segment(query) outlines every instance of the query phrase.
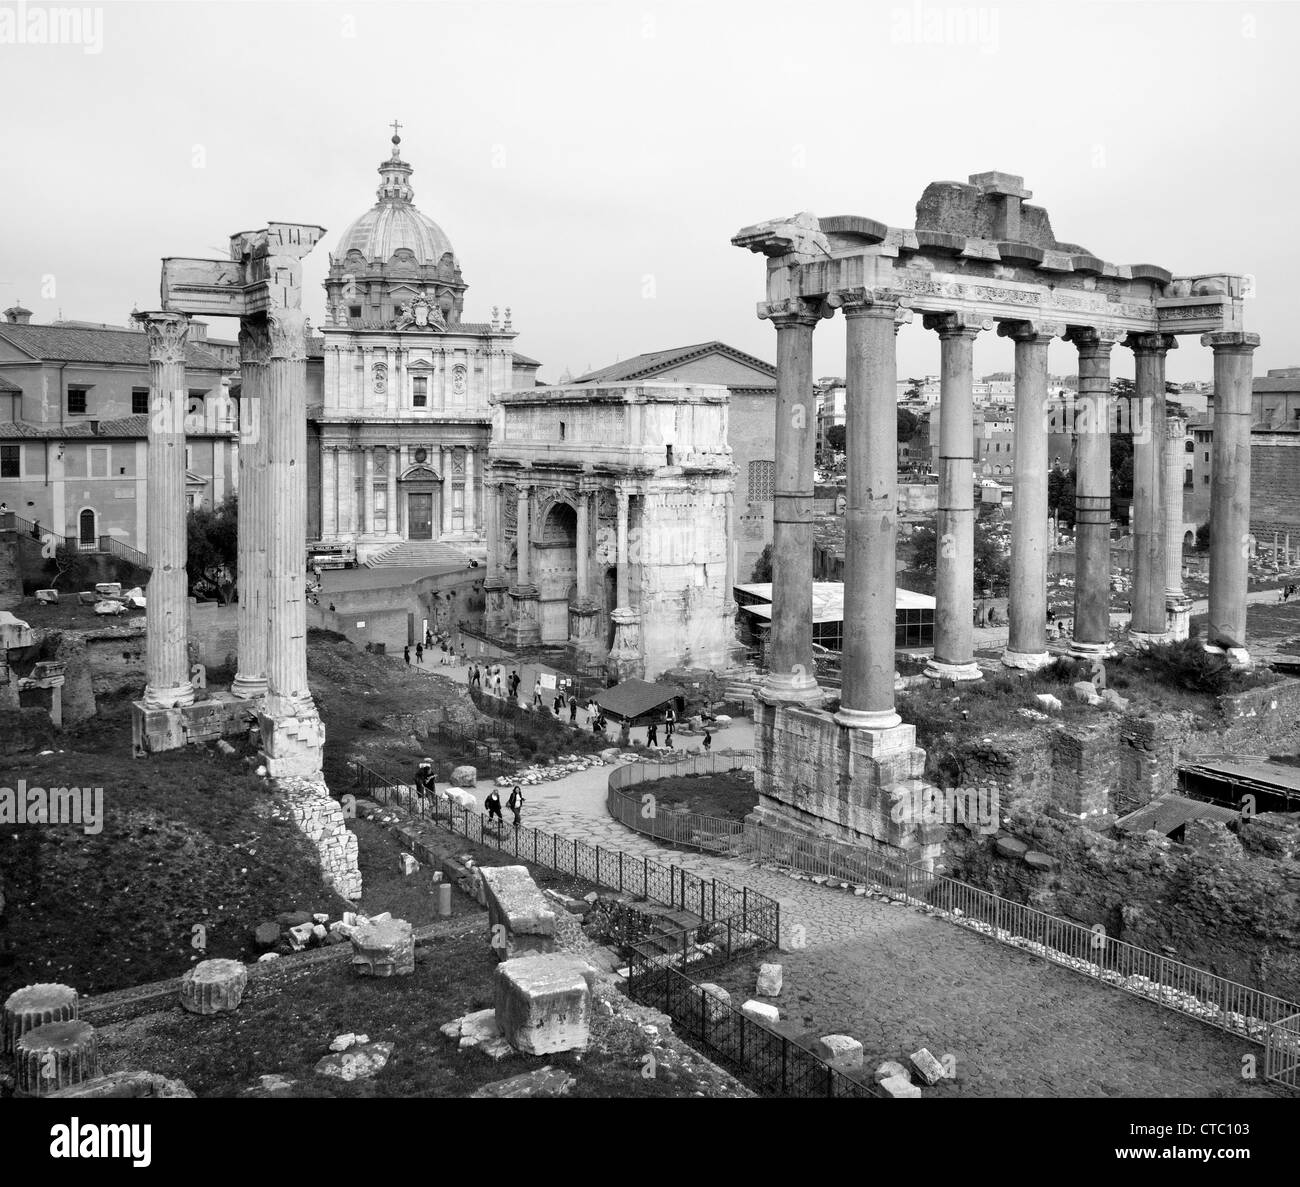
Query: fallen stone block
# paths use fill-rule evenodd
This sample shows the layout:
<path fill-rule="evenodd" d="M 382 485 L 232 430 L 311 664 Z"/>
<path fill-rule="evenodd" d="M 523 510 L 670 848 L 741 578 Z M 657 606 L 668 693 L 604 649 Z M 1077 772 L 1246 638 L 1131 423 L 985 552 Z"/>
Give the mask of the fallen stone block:
<path fill-rule="evenodd" d="M 547 1066 L 531 1072 L 485 1085 L 471 1094 L 471 1098 L 545 1098 L 566 1095 L 577 1081 L 575 1077 L 561 1070 Z"/>
<path fill-rule="evenodd" d="M 1041 709 L 1048 711 L 1059 712 L 1063 710 L 1063 704 L 1057 697 L 1051 694 L 1042 693 L 1044 694 L 1037 694 L 1034 699 Z"/>
<path fill-rule="evenodd" d="M 730 1015 L 730 993 L 714 983 L 701 983 L 690 988 L 691 996 L 700 1001 L 697 1009 L 701 1011 L 706 1025 L 716 1025 L 726 1020 Z"/>
<path fill-rule="evenodd" d="M 834 1034 L 820 1037 L 815 1044 L 815 1053 L 833 1067 L 841 1071 L 859 1071 L 863 1064 L 863 1044 L 849 1035 Z"/>
<path fill-rule="evenodd" d="M 453 787 L 461 789 L 475 789 L 477 782 L 477 769 L 471 765 L 462 765 L 454 768 L 451 777 Z"/>
<path fill-rule="evenodd" d="M 393 1042 L 376 1042 L 355 1046 L 350 1050 L 325 1056 L 314 1066 L 316 1074 L 337 1078 L 346 1082 L 370 1078 L 382 1070 L 391 1056 L 394 1046 Z"/>
<path fill-rule="evenodd" d="M 878 1082 L 884 1079 L 894 1077 L 901 1077 L 906 1079 L 910 1076 L 906 1067 L 898 1061 L 887 1060 L 878 1065 L 874 1073 L 874 1079 Z"/>
<path fill-rule="evenodd" d="M 419 861 L 411 854 L 404 852 L 400 854 L 400 868 L 403 876 L 409 876 L 418 872 L 421 867 Z"/>
<path fill-rule="evenodd" d="M 238 1008 L 247 984 L 247 970 L 241 962 L 228 959 L 210 959 L 198 963 L 181 977 L 180 999 L 182 1006 L 190 1012 L 205 1015 L 232 1011 Z"/>
<path fill-rule="evenodd" d="M 921 1089 L 915 1085 L 906 1076 L 894 1076 L 879 1081 L 879 1086 L 890 1098 L 918 1098 L 922 1096 Z"/>
<path fill-rule="evenodd" d="M 1053 868 L 1055 864 L 1051 857 L 1040 852 L 1034 851 L 1029 851 L 1024 854 L 1022 859 L 1024 863 L 1032 868 L 1040 870 L 1049 870 Z"/>
<path fill-rule="evenodd" d="M 549 901 L 537 886 L 525 866 L 503 866 L 499 867 L 480 867 L 483 896 L 488 907 L 490 942 L 499 960 L 507 960 L 520 956 L 554 952 L 556 928 L 556 914 Z"/>
<path fill-rule="evenodd" d="M 288 929 L 286 934 L 295 950 L 299 950 L 307 946 L 314 936 L 314 925 L 310 923 L 304 923 Z"/>
<path fill-rule="evenodd" d="M 380 977 L 413 974 L 415 969 L 414 947 L 411 923 L 403 920 L 388 919 L 378 922 L 372 921 L 355 929 L 351 938 L 353 949 L 352 965 L 358 975 Z"/>
<path fill-rule="evenodd" d="M 1009 836 L 999 836 L 995 842 L 996 848 L 1001 855 L 1012 858 L 1019 859 L 1028 851 L 1028 847 L 1022 840 Z"/>
<path fill-rule="evenodd" d="M 3 1028 L 0 1032 L 0 1053 L 12 1058 L 19 1038 L 26 1032 L 48 1023 L 75 1021 L 78 1015 L 78 993 L 71 987 L 56 983 L 37 983 L 14 991 L 3 1003 Z"/>
<path fill-rule="evenodd" d="M 751 1019 L 769 1025 L 774 1025 L 780 1021 L 780 1010 L 775 1006 L 753 1000 L 749 1000 L 742 1004 L 741 1009 L 742 1014 Z"/>
<path fill-rule="evenodd" d="M 195 1094 L 182 1082 L 144 1071 L 126 1071 L 96 1077 L 69 1086 L 48 1094 L 49 1099 L 195 1098 Z"/>
<path fill-rule="evenodd" d="M 1101 701 L 1108 706 L 1122 712 L 1127 709 L 1129 705 L 1129 700 L 1121 696 L 1112 689 L 1107 689 L 1100 694 Z"/>
<path fill-rule="evenodd" d="M 780 995 L 783 983 L 783 969 L 780 963 L 761 963 L 758 973 L 755 992 L 758 996 L 767 997 L 776 997 Z"/>
<path fill-rule="evenodd" d="M 925 1048 L 921 1048 L 909 1056 L 909 1061 L 919 1077 L 928 1085 L 932 1086 L 945 1078 L 946 1072 L 942 1063 Z"/>
<path fill-rule="evenodd" d="M 1087 704 L 1091 704 L 1099 700 L 1095 686 L 1090 682 L 1083 681 L 1072 684 L 1072 693 L 1077 701 Z"/>
<path fill-rule="evenodd" d="M 499 965 L 495 975 L 495 1016 L 502 1033 L 512 1046 L 523 1053 L 536 1055 L 586 1049 L 589 1039 L 590 991 L 587 978 L 589 966 L 580 959 L 560 953 L 513 958 Z"/>

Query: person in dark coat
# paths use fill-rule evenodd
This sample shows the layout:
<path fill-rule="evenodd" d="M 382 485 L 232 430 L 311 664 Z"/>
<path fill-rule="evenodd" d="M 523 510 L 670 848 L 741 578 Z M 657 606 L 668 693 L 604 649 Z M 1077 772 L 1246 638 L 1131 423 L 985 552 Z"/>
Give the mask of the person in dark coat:
<path fill-rule="evenodd" d="M 571 694 L 568 699 L 569 715 L 570 724 L 576 724 L 576 718 L 578 707 L 578 702 L 576 696 Z"/>
<path fill-rule="evenodd" d="M 416 648 L 416 657 L 417 663 L 422 665 L 424 649 L 423 644 L 417 643 Z"/>
<path fill-rule="evenodd" d="M 517 783 L 513 788 L 510 796 L 507 801 L 507 805 L 512 810 L 513 816 L 513 824 L 516 829 L 519 828 L 521 821 L 521 810 L 525 801 L 520 787 Z"/>
<path fill-rule="evenodd" d="M 405 663 L 409 668 L 411 661 L 411 654 L 409 645 L 404 647 L 403 655 Z"/>
<path fill-rule="evenodd" d="M 658 728 L 657 723 L 651 722 L 647 728 L 646 746 L 651 747 L 656 747 L 659 745 L 658 738 Z"/>
<path fill-rule="evenodd" d="M 484 805 L 488 813 L 489 821 L 495 820 L 499 822 L 503 822 L 503 818 L 501 810 L 501 803 L 498 792 L 494 789 L 486 799 Z"/>
<path fill-rule="evenodd" d="M 711 744 L 712 742 L 711 735 L 708 729 L 706 727 L 704 734 L 702 745 L 703 749 L 707 752 L 711 750 Z"/>

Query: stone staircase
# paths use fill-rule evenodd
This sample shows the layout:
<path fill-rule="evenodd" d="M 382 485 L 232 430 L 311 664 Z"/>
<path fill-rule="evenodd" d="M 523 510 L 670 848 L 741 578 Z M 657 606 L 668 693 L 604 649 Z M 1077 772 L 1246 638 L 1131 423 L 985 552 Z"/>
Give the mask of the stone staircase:
<path fill-rule="evenodd" d="M 726 673 L 725 695 L 728 700 L 734 701 L 747 706 L 752 700 L 755 688 L 762 682 L 762 674 L 752 665 L 748 664 L 731 670 Z"/>
<path fill-rule="evenodd" d="M 365 563 L 366 567 L 422 567 L 447 566 L 468 567 L 471 558 L 469 554 L 454 546 L 436 541 L 404 541 L 392 545 L 371 555 Z"/>

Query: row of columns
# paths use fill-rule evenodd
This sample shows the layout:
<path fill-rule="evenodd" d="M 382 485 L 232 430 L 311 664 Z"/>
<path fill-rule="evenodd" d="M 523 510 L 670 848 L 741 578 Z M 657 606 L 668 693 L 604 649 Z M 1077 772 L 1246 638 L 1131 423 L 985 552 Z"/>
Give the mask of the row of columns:
<path fill-rule="evenodd" d="M 359 530 L 368 535 L 376 534 L 374 495 L 375 453 L 381 449 L 386 452 L 385 469 L 387 496 L 387 535 L 398 533 L 397 492 L 397 477 L 402 450 L 396 445 L 362 446 L 364 478 L 362 521 L 358 528 L 341 525 L 338 512 L 339 470 L 338 454 L 343 451 L 352 459 L 357 451 L 340 446 L 322 446 L 322 536 L 329 539 L 343 531 Z M 467 445 L 465 459 L 463 523 L 465 531 L 475 531 L 477 527 L 475 496 L 476 448 Z M 453 531 L 453 483 L 451 477 L 453 446 L 440 446 L 443 486 L 441 531 L 444 536 Z"/>
<path fill-rule="evenodd" d="M 299 480 L 306 462 L 306 339 L 304 318 L 300 310 L 277 310 L 265 315 L 241 319 L 240 501 L 238 506 L 239 668 L 232 691 L 244 698 L 267 696 L 266 713 L 283 718 L 312 711 L 306 671 L 305 563 L 306 511 L 305 484 Z M 165 312 L 142 315 L 149 350 L 150 382 L 147 469 L 147 535 L 153 566 L 146 604 L 147 647 L 145 704 L 152 709 L 192 704 L 187 633 L 187 507 L 185 499 L 185 359 L 189 321 L 184 313 Z"/>
<path fill-rule="evenodd" d="M 773 615 L 769 672 L 762 691 L 768 701 L 816 704 L 822 697 L 812 669 L 812 491 L 815 421 L 812 411 L 812 334 L 817 321 L 842 307 L 846 318 L 846 446 L 847 452 L 845 597 L 840 724 L 884 730 L 899 723 L 894 704 L 896 489 L 896 329 L 911 316 L 891 289 L 838 292 L 823 306 L 792 298 L 759 307 L 777 330 L 776 480 L 773 540 Z M 1135 540 L 1132 632 L 1137 642 L 1167 637 L 1168 611 L 1181 601 L 1181 458 L 1166 445 L 1165 356 L 1176 344 L 1172 336 L 1009 320 L 998 331 L 1015 342 L 1016 458 L 1008 667 L 1034 668 L 1046 662 L 1047 478 L 1048 345 L 1055 336 L 1074 343 L 1079 357 L 1079 416 L 1076 423 L 1076 558 L 1073 654 L 1103 654 L 1109 649 L 1110 541 L 1110 356 L 1121 339 L 1136 354 L 1135 396 L 1147 427 L 1134 425 Z M 972 406 L 974 339 L 993 322 L 956 312 L 923 319 L 940 337 L 942 357 L 939 494 L 934 657 L 926 674 L 959 679 L 979 679 L 973 653 L 974 515 Z M 1249 525 L 1250 359 L 1259 335 L 1225 331 L 1201 337 L 1215 352 L 1216 406 L 1209 643 L 1223 648 L 1244 646 Z M 1166 543 L 1174 514 L 1177 551 Z"/>

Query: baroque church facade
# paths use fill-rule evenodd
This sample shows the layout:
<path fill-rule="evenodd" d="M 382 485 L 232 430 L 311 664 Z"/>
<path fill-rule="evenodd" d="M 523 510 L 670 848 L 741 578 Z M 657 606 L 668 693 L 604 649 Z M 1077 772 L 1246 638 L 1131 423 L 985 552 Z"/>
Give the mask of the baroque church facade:
<path fill-rule="evenodd" d="M 413 205 L 412 166 L 400 157 L 400 136 L 393 135 L 391 157 L 380 165 L 376 204 L 347 227 L 330 259 L 326 289 L 326 319 L 316 346 L 322 350 L 320 403 L 310 408 L 308 430 L 318 446 L 310 535 L 323 546 L 355 545 L 359 561 L 381 556 L 393 563 L 423 563 L 432 558 L 421 542 L 442 542 L 479 554 L 485 543 L 483 477 L 491 431 L 490 393 L 535 385 L 539 363 L 514 352 L 510 311 L 493 309 L 490 322 L 462 321 L 466 285 L 451 243 L 441 228 Z"/>

